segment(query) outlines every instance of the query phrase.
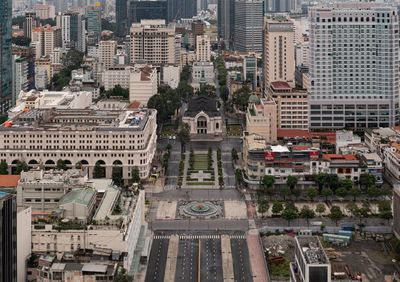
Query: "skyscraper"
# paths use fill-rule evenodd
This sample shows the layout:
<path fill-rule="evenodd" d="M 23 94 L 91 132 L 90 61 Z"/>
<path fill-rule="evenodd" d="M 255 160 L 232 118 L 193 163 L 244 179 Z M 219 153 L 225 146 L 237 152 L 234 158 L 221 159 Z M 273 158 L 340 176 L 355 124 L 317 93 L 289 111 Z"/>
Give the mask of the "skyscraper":
<path fill-rule="evenodd" d="M 389 4 L 373 3 L 341 3 L 314 7 L 310 8 L 310 68 L 309 91 L 309 128 L 316 130 L 324 128 L 335 129 L 347 127 L 352 128 L 391 127 L 399 124 L 399 70 L 398 66 L 399 58 L 399 27 L 397 7 Z"/>
<path fill-rule="evenodd" d="M 86 16 L 87 20 L 87 30 L 89 35 L 93 34 L 98 37 L 97 38 L 99 42 L 100 41 L 102 28 L 101 27 L 101 9 L 100 2 L 96 2 L 96 5 L 90 4 L 87 10 Z"/>
<path fill-rule="evenodd" d="M 229 47 L 229 43 L 232 38 L 233 38 L 234 32 L 234 6 L 235 0 L 218 0 L 218 34 L 220 38 L 224 40 L 227 47 Z"/>
<path fill-rule="evenodd" d="M 62 46 L 64 50 L 76 49 L 84 53 L 86 49 L 85 30 L 85 18 L 81 14 L 72 12 L 62 14 Z"/>
<path fill-rule="evenodd" d="M 116 36 L 121 37 L 122 37 L 126 36 L 127 32 L 127 24 L 128 26 L 127 19 L 127 9 L 128 5 L 127 4 L 127 0 L 116 0 Z"/>
<path fill-rule="evenodd" d="M 197 4 L 196 0 L 167 0 L 168 6 L 168 22 L 170 22 L 174 20 L 174 19 L 178 20 L 182 18 L 192 18 L 192 17 L 197 15 Z"/>
<path fill-rule="evenodd" d="M 11 0 L 6 0 L 2 2 L 0 8 L 0 41 L 1 45 L 0 54 L 0 71 L 1 69 L 0 80 L 1 85 L 0 94 L 0 114 L 4 114 L 12 104 L 11 96 L 12 92 L 12 72 L 9 70 L 12 65 L 12 38 L 11 40 L 12 32 L 11 28 L 12 24 L 12 5 Z"/>
<path fill-rule="evenodd" d="M 128 23 L 130 28 L 132 23 L 139 23 L 143 20 L 154 19 L 161 19 L 166 21 L 167 23 L 168 17 L 167 1 L 139 1 L 129 0 L 128 5 Z"/>
<path fill-rule="evenodd" d="M 16 228 L 17 230 L 16 214 L 17 210 L 16 205 L 16 199 L 15 195 L 8 194 L 0 191 L 0 281 L 15 282 L 17 281 L 17 239 Z"/>
<path fill-rule="evenodd" d="M 262 52 L 262 48 L 263 44 L 262 40 L 263 20 L 263 0 L 235 0 L 235 16 L 234 25 L 235 29 L 234 34 L 234 49 L 240 53 L 258 52 Z"/>
<path fill-rule="evenodd" d="M 264 9 L 265 13 L 288 12 L 296 9 L 296 0 L 265 0 L 264 5 Z"/>
<path fill-rule="evenodd" d="M 28 38 L 32 38 L 32 30 L 36 28 L 40 24 L 39 19 L 36 15 L 36 12 L 32 11 L 27 11 L 25 14 L 25 19 L 23 24 L 24 32 L 24 36 Z"/>
<path fill-rule="evenodd" d="M 276 19 L 267 19 L 265 23 L 264 33 L 264 38 L 265 42 L 264 47 L 264 63 L 265 87 L 268 88 L 271 82 L 277 81 L 290 82 L 294 82 L 295 63 L 294 58 L 294 29 L 293 22 L 283 17 L 280 17 Z"/>

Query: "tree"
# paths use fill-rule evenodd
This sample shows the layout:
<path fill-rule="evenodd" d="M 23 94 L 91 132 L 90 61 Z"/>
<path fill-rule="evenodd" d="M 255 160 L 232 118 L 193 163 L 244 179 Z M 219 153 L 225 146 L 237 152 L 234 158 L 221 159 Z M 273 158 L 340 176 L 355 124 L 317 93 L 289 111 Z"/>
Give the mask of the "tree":
<path fill-rule="evenodd" d="M 280 195 L 284 198 L 285 201 L 287 199 L 285 198 L 291 194 L 291 192 L 290 188 L 289 188 L 285 186 L 283 186 L 282 188 L 281 186 L 279 193 L 280 191 Z"/>
<path fill-rule="evenodd" d="M 391 211 L 391 205 L 389 201 L 385 200 L 381 200 L 379 201 L 378 202 L 378 208 L 379 212 L 390 211 Z"/>
<path fill-rule="evenodd" d="M 342 187 L 341 187 L 339 188 L 335 191 L 335 194 L 340 197 L 344 197 L 343 198 L 347 196 L 348 192 L 346 188 Z"/>
<path fill-rule="evenodd" d="M 262 214 L 263 217 L 264 215 L 264 213 L 268 211 L 269 207 L 269 205 L 268 201 L 264 199 L 260 199 L 258 202 L 258 212 Z"/>
<path fill-rule="evenodd" d="M 323 188 L 321 192 L 322 195 L 325 196 L 326 201 L 328 201 L 328 197 L 333 195 L 333 193 L 331 189 L 329 188 Z"/>
<path fill-rule="evenodd" d="M 289 201 L 285 203 L 285 209 L 291 209 L 297 212 L 298 212 L 298 208 L 295 206 L 294 202 L 290 201 Z"/>
<path fill-rule="evenodd" d="M 390 185 L 385 183 L 385 185 L 384 183 L 381 187 L 381 195 L 384 196 L 391 196 L 393 191 L 391 186 Z"/>
<path fill-rule="evenodd" d="M 99 162 L 96 162 L 96 163 L 93 170 L 93 178 L 98 179 L 98 178 L 102 178 L 103 177 L 103 173 L 101 165 Z"/>
<path fill-rule="evenodd" d="M 182 153 L 186 143 L 190 142 L 190 128 L 189 124 L 185 123 L 184 124 L 182 121 L 180 130 L 178 133 L 178 139 L 179 139 L 181 143 Z"/>
<path fill-rule="evenodd" d="M 326 210 L 326 208 L 325 204 L 321 203 L 318 203 L 316 207 L 316 211 L 321 217 L 322 213 L 324 213 Z"/>
<path fill-rule="evenodd" d="M 249 97 L 250 97 L 250 90 L 247 85 L 244 85 L 244 86 L 233 93 L 232 100 L 233 103 L 239 110 L 244 111 L 247 109 Z"/>
<path fill-rule="evenodd" d="M 338 222 L 338 221 L 342 219 L 344 216 L 342 212 L 338 206 L 332 206 L 331 210 L 330 211 L 329 218 L 330 216 L 331 220 L 335 221 L 336 227 Z"/>
<path fill-rule="evenodd" d="M 388 211 L 384 211 L 380 212 L 379 216 L 384 219 L 386 219 L 389 223 L 390 219 L 392 219 L 393 218 L 392 211 L 390 210 L 386 210 Z"/>
<path fill-rule="evenodd" d="M 368 190 L 366 189 L 371 186 L 375 186 L 376 182 L 376 180 L 375 176 L 369 173 L 364 173 L 366 174 L 362 174 L 360 178 L 360 184 L 364 186 L 364 190 Z"/>
<path fill-rule="evenodd" d="M 262 183 L 268 187 L 272 187 L 275 182 L 275 180 L 274 176 L 269 175 L 265 175 L 262 180 Z"/>
<path fill-rule="evenodd" d="M 291 189 L 289 190 L 293 190 L 294 189 L 298 182 L 298 178 L 295 176 L 288 176 L 288 178 L 286 182 L 286 185 Z"/>
<path fill-rule="evenodd" d="M 272 196 L 276 195 L 275 194 L 275 189 L 273 187 L 269 187 L 267 186 L 264 190 L 265 194 L 269 196 L 270 198 L 270 200 L 272 200 Z"/>
<path fill-rule="evenodd" d="M 356 187 L 354 187 L 348 191 L 348 194 L 352 196 L 353 196 L 353 200 L 356 201 L 356 198 L 360 196 L 361 196 L 362 192 L 360 188 Z"/>
<path fill-rule="evenodd" d="M 74 69 L 80 68 L 83 62 L 83 58 L 84 54 L 81 52 L 77 50 L 70 50 L 72 51 L 68 51 L 65 57 L 64 64 L 68 67 L 70 67 Z"/>
<path fill-rule="evenodd" d="M 0 162 L 0 175 L 7 175 L 8 173 L 8 165 L 6 161 L 7 160 L 2 159 Z"/>
<path fill-rule="evenodd" d="M 285 209 L 282 213 L 282 218 L 288 221 L 288 225 L 290 226 L 290 222 L 298 217 L 298 213 L 294 210 L 290 209 Z"/>
<path fill-rule="evenodd" d="M 232 158 L 232 159 L 234 162 L 235 164 L 238 159 L 239 159 L 238 154 L 235 148 L 232 148 L 231 154 Z"/>
<path fill-rule="evenodd" d="M 381 194 L 381 190 L 379 189 L 375 186 L 370 186 L 367 191 L 367 193 L 368 197 L 372 199 L 372 198 L 376 198 L 380 196 Z"/>
<path fill-rule="evenodd" d="M 309 224 L 309 220 L 315 217 L 315 213 L 312 209 L 311 210 L 309 206 L 305 205 L 305 207 L 304 205 L 300 212 L 300 217 L 306 219 L 307 223 L 308 226 Z"/>
<path fill-rule="evenodd" d="M 82 164 L 80 161 L 75 164 L 75 169 L 81 169 L 82 168 Z"/>
<path fill-rule="evenodd" d="M 282 212 L 283 208 L 283 206 L 281 202 L 277 201 L 276 200 L 273 204 L 272 209 L 272 213 L 275 215 L 280 214 L 278 213 Z"/>
<path fill-rule="evenodd" d="M 172 145 L 169 143 L 166 147 L 167 151 L 170 151 L 172 149 Z"/>
<path fill-rule="evenodd" d="M 302 191 L 300 191 L 302 190 L 298 188 L 294 188 L 292 191 L 292 194 L 295 196 L 296 200 L 297 200 L 299 196 L 300 196 Z"/>
<path fill-rule="evenodd" d="M 316 175 L 315 174 L 314 181 L 317 186 L 318 184 L 319 191 L 321 191 L 321 190 L 325 184 L 327 180 L 328 175 L 325 173 L 320 173 Z"/>
<path fill-rule="evenodd" d="M 56 168 L 59 170 L 66 170 L 68 169 L 64 160 L 60 159 L 58 161 L 57 159 Z"/>
<path fill-rule="evenodd" d="M 225 102 L 228 100 L 229 96 L 229 90 L 227 86 L 225 85 L 223 85 L 220 89 L 220 95 L 221 99 Z"/>
<path fill-rule="evenodd" d="M 23 171 L 25 172 L 29 170 L 29 168 L 26 162 L 22 160 L 18 160 L 16 164 L 15 170 L 15 174 L 19 175 Z"/>
<path fill-rule="evenodd" d="M 123 99 L 129 99 L 129 89 L 125 88 L 123 88 L 118 84 L 113 87 L 115 88 L 109 89 L 110 90 L 104 92 L 104 94 L 107 98 L 114 97 L 123 97 Z"/>
<path fill-rule="evenodd" d="M 113 166 L 112 171 L 112 179 L 115 185 L 120 186 L 124 185 L 123 184 L 122 173 L 122 167 L 118 166 Z"/>
<path fill-rule="evenodd" d="M 318 193 L 317 189 L 313 188 L 314 187 L 309 187 L 308 189 L 307 187 L 306 193 L 308 197 L 309 197 L 312 202 L 313 200 L 318 194 Z"/>
<path fill-rule="evenodd" d="M 207 84 L 205 86 L 201 87 L 200 91 L 197 92 L 198 95 L 202 95 L 210 97 L 215 97 L 216 95 L 216 90 L 215 86 Z"/>
<path fill-rule="evenodd" d="M 336 176 L 338 175 L 328 175 L 327 178 L 327 182 L 329 186 L 330 189 L 334 191 L 338 188 L 340 187 L 340 181 L 338 177 Z"/>
<path fill-rule="evenodd" d="M 353 181 L 349 179 L 345 179 L 345 180 L 340 181 L 340 187 L 342 187 L 346 189 L 347 190 L 349 190 L 353 188 L 354 184 L 354 182 Z"/>
<path fill-rule="evenodd" d="M 131 172 L 132 178 L 132 182 L 135 183 L 140 183 L 140 176 L 139 169 L 138 167 L 134 167 Z"/>
<path fill-rule="evenodd" d="M 346 210 L 349 211 L 355 218 L 357 215 L 357 213 L 359 209 L 355 202 L 350 202 L 346 204 Z"/>

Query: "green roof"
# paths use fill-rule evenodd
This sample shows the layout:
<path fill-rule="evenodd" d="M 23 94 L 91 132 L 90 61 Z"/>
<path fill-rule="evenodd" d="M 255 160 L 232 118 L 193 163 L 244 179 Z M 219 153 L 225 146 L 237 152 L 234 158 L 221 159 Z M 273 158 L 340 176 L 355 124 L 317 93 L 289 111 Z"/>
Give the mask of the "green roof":
<path fill-rule="evenodd" d="M 94 197 L 95 193 L 92 189 L 77 189 L 79 190 L 74 190 L 65 195 L 64 197 L 59 204 L 59 206 L 71 203 L 76 203 L 88 206 L 92 198 Z"/>

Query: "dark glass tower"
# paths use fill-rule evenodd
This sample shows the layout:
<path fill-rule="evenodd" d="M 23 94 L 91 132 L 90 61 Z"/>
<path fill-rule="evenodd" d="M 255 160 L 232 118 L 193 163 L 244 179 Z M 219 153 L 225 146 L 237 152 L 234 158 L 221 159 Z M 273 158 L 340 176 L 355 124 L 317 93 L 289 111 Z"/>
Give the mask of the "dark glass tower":
<path fill-rule="evenodd" d="M 11 29 L 12 23 L 12 5 L 11 0 L 5 0 L 1 1 L 0 10 L 0 49 L 1 47 L 0 56 L 0 67 L 1 71 L 0 76 L 0 81 L 1 85 L 0 90 L 0 114 L 4 114 L 11 107 L 12 86 L 12 73 L 10 70 L 12 63 L 12 38 L 11 40 L 12 33 Z"/>
<path fill-rule="evenodd" d="M 197 15 L 197 1 L 193 0 L 167 0 L 168 4 L 168 21 L 170 22 L 174 20 L 174 19 L 178 20 L 184 18 L 192 18 L 192 17 Z"/>
<path fill-rule="evenodd" d="M 127 6 L 128 8 L 127 0 L 116 0 L 116 36 L 121 37 L 122 37 L 126 36 L 127 32 Z"/>
<path fill-rule="evenodd" d="M 0 281 L 15 282 L 17 281 L 17 239 L 16 235 L 17 223 L 16 215 L 17 211 L 16 203 L 16 199 L 15 195 L 8 194 L 0 191 Z"/>
<path fill-rule="evenodd" d="M 164 19 L 167 23 L 168 19 L 167 1 L 134 1 L 130 0 L 128 6 L 128 19 L 129 27 L 133 23 L 137 23 L 144 19 Z"/>

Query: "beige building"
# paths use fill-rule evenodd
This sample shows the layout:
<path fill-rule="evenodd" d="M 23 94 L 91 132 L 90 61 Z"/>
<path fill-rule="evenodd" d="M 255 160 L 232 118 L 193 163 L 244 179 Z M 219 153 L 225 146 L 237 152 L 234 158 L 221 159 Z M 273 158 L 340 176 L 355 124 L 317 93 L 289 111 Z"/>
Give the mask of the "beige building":
<path fill-rule="evenodd" d="M 264 26 L 264 38 L 265 42 L 264 47 L 264 53 L 265 61 L 264 59 L 265 77 L 265 88 L 268 88 L 271 82 L 276 81 L 294 82 L 295 63 L 294 38 L 294 27 L 292 22 L 284 18 L 275 19 L 267 19 Z"/>
<path fill-rule="evenodd" d="M 47 80 L 48 85 L 50 83 L 53 76 L 53 71 L 52 64 L 50 58 L 46 57 L 43 57 L 35 61 L 35 67 L 40 67 L 46 70 L 47 78 L 48 82 Z"/>
<path fill-rule="evenodd" d="M 113 88 L 117 85 L 119 85 L 123 88 L 127 89 L 129 88 L 131 72 L 135 69 L 135 67 L 130 65 L 117 65 L 107 69 L 103 72 L 102 77 L 104 88 L 107 91 Z"/>
<path fill-rule="evenodd" d="M 308 97 L 307 90 L 301 89 L 292 88 L 287 82 L 276 81 L 271 83 L 268 89 L 268 93 L 277 105 L 277 116 L 278 128 L 283 129 L 308 129 Z"/>
<path fill-rule="evenodd" d="M 14 172 L 18 160 L 23 160 L 31 167 L 42 165 L 46 170 L 56 167 L 57 160 L 61 159 L 73 165 L 80 163 L 88 170 L 88 177 L 92 178 L 94 166 L 98 163 L 101 167 L 101 176 L 111 178 L 113 165 L 118 165 L 122 167 L 122 177 L 127 183 L 131 178 L 131 172 L 134 167 L 138 167 L 141 178 L 148 178 L 151 172 L 152 162 L 156 147 L 156 111 L 151 109 L 144 109 L 106 110 L 100 111 L 93 109 L 63 109 L 62 105 L 39 110 L 33 109 L 26 112 L 23 108 L 19 114 L 15 114 L 13 124 L 6 123 L 0 126 L 0 159 L 5 159 L 9 166 L 10 172 Z"/>
<path fill-rule="evenodd" d="M 33 11 L 37 14 L 35 15 L 41 19 L 54 19 L 55 17 L 55 6 L 53 5 L 36 5 L 33 7 Z"/>
<path fill-rule="evenodd" d="M 116 55 L 117 51 L 117 41 L 113 41 L 111 40 L 109 41 L 100 41 L 99 44 L 99 52 L 98 50 L 99 56 L 99 62 L 103 64 L 104 68 L 107 69 L 113 66 L 114 64 L 114 56 Z"/>
<path fill-rule="evenodd" d="M 210 37 L 207 35 L 199 35 L 197 36 L 196 45 L 196 60 L 199 62 L 207 62 L 211 61 L 211 48 Z"/>
<path fill-rule="evenodd" d="M 56 27 L 52 27 L 49 25 L 44 26 L 38 27 L 32 30 L 32 42 L 35 46 L 36 50 L 36 59 L 43 57 L 50 56 L 53 52 L 56 47 L 62 47 L 61 29 Z"/>
<path fill-rule="evenodd" d="M 248 134 L 254 134 L 265 138 L 265 141 L 269 143 L 273 143 L 277 141 L 277 106 L 275 102 L 271 99 L 264 98 L 260 99 L 256 96 L 252 95 L 249 100 L 249 105 L 246 114 L 246 130 Z"/>
<path fill-rule="evenodd" d="M 141 104 L 146 105 L 151 96 L 157 94 L 158 86 L 158 79 L 157 72 L 156 68 L 151 68 L 146 66 L 140 69 L 137 69 L 131 72 L 130 76 L 129 91 L 129 98 L 130 102 L 135 101 L 139 101 Z"/>
<path fill-rule="evenodd" d="M 142 20 L 141 23 L 133 23 L 130 29 L 130 62 L 134 63 L 139 60 L 143 60 L 148 64 L 156 65 L 167 64 L 178 64 L 180 49 L 180 37 L 175 35 L 175 27 L 166 25 L 164 20 Z"/>
<path fill-rule="evenodd" d="M 53 211 L 54 212 L 62 218 L 73 219 L 77 218 L 78 220 L 85 221 L 92 218 L 96 210 L 95 208 L 96 200 L 96 193 L 94 189 L 87 188 L 89 189 L 77 189 L 69 192 L 62 198 L 57 206 Z"/>
<path fill-rule="evenodd" d="M 222 135 L 222 118 L 221 114 L 217 108 L 215 99 L 210 97 L 200 95 L 192 99 L 189 103 L 188 108 L 183 117 L 183 122 L 189 124 L 190 128 L 190 134 L 197 134 Z"/>

